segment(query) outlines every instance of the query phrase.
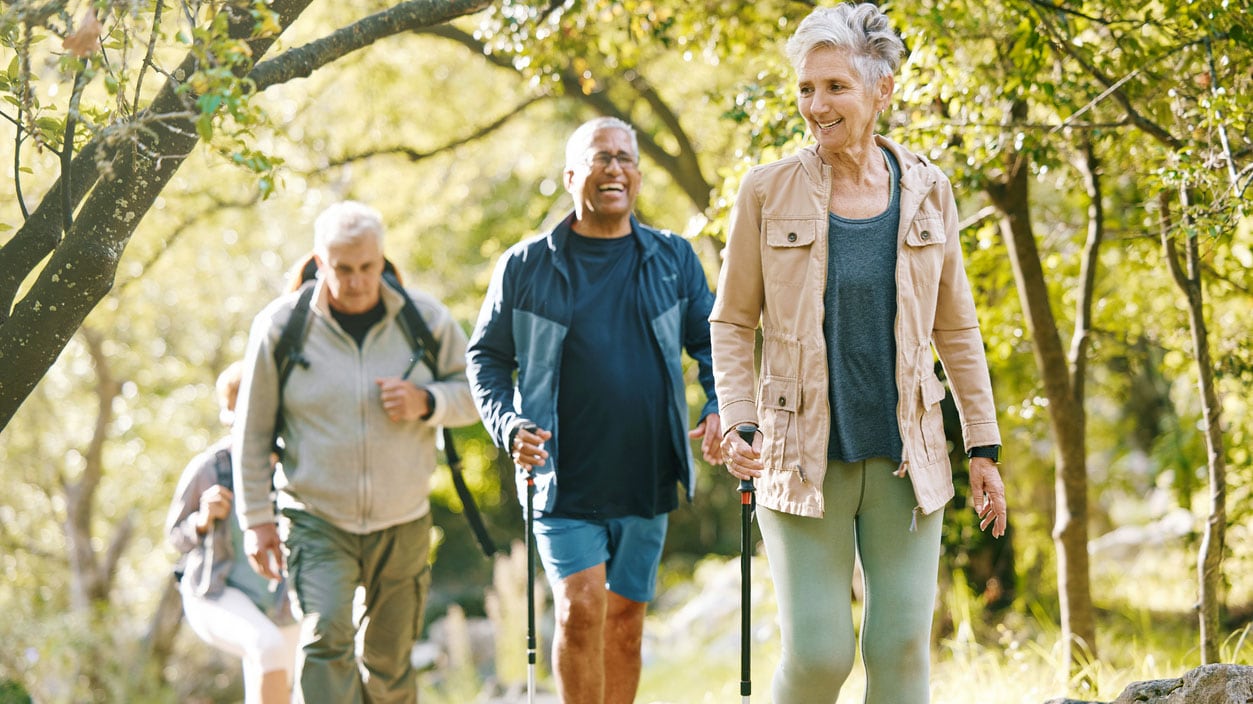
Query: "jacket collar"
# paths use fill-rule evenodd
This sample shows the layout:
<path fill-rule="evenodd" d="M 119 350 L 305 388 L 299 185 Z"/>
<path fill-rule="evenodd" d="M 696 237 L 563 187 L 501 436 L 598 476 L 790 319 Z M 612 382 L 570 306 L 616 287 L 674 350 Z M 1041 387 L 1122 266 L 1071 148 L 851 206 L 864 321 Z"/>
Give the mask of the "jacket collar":
<path fill-rule="evenodd" d="M 315 281 L 315 288 L 311 308 L 318 314 L 327 319 L 332 319 L 331 310 L 329 304 L 329 290 L 325 280 L 319 275 Z M 380 294 L 385 310 L 384 319 L 391 319 L 397 315 L 404 305 L 404 300 L 399 293 L 391 288 L 386 282 L 380 281 Z"/>
<path fill-rule="evenodd" d="M 656 251 L 658 245 L 655 233 L 648 227 L 641 224 L 633 213 L 630 217 L 631 232 L 628 236 L 633 237 L 645 260 Z M 549 250 L 556 254 L 563 252 L 568 241 L 575 217 L 573 210 L 568 216 L 550 232 L 547 238 Z M 558 261 L 563 261 L 564 257 L 558 257 Z"/>
<path fill-rule="evenodd" d="M 906 223 L 910 221 L 922 202 L 938 182 L 941 174 L 938 169 L 927 160 L 890 139 L 881 135 L 875 135 L 875 144 L 889 150 L 895 157 L 901 169 L 901 222 Z M 818 148 L 816 144 L 805 147 L 797 155 L 800 163 L 807 175 L 816 184 L 827 183 L 826 173 L 829 168 L 818 154 Z"/>

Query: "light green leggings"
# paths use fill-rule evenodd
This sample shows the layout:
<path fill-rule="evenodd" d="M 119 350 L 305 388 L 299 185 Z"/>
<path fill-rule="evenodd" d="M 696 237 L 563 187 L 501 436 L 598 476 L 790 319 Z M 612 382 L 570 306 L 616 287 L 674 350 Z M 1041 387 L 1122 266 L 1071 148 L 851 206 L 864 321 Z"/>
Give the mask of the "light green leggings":
<path fill-rule="evenodd" d="M 861 558 L 865 586 L 860 648 L 866 672 L 865 704 L 927 704 L 929 698 L 930 629 L 936 594 L 942 511 L 917 516 L 916 530 L 910 531 L 915 501 L 910 480 L 894 476 L 895 463 L 880 458 L 856 463 L 830 462 L 824 483 L 825 516 L 817 520 L 764 509 L 757 512 L 777 596 L 781 622 L 782 656 L 772 682 L 773 704 L 834 704 L 854 662 L 856 642 L 852 620 L 851 593 L 855 553 Z"/>

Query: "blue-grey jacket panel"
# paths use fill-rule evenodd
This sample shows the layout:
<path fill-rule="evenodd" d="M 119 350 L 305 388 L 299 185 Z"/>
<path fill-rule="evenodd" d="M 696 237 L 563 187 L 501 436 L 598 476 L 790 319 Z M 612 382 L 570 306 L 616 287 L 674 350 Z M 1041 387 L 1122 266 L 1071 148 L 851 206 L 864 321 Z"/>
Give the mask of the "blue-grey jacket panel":
<path fill-rule="evenodd" d="M 506 449 L 512 430 L 525 419 L 553 432 L 547 463 L 535 470 L 536 510 L 549 511 L 555 506 L 560 432 L 557 426 L 557 405 L 563 344 L 573 312 L 572 289 L 564 251 L 573 217 L 568 217 L 550 233 L 515 244 L 499 259 L 468 348 L 467 376 L 483 422 L 496 445 Z M 636 295 L 649 320 L 654 343 L 661 352 L 671 393 L 667 409 L 675 455 L 685 459 L 687 471 L 679 476 L 690 501 L 694 495 L 695 465 L 687 436 L 688 412 L 682 357 L 684 348 L 698 366 L 698 377 L 707 397 L 700 418 L 718 410 L 713 384 L 708 318 L 714 300 L 702 267 L 690 243 L 678 235 L 644 226 L 632 217 L 632 232 L 642 252 Z M 526 473 L 520 470 L 515 475 L 520 501 L 524 500 Z"/>

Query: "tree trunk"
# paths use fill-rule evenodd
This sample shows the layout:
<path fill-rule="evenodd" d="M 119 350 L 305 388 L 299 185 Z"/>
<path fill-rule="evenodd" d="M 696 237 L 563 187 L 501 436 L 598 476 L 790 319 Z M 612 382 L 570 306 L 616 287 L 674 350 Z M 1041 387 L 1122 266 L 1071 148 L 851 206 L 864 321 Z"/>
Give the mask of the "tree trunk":
<path fill-rule="evenodd" d="M 992 201 L 1003 214 L 1001 227 L 1009 252 L 1022 307 L 1033 345 L 1033 351 L 1043 382 L 1057 462 L 1055 477 L 1056 516 L 1053 536 L 1057 552 L 1059 593 L 1063 647 L 1070 673 L 1078 673 L 1084 660 L 1096 657 L 1095 619 L 1089 580 L 1085 415 L 1082 400 L 1075 395 L 1071 371 L 1049 300 L 1048 289 L 1030 219 L 1029 170 L 1024 154 L 1006 154 L 1006 180 L 989 184 L 987 191 Z M 1013 106 L 1016 119 L 1025 118 L 1025 103 Z"/>
<path fill-rule="evenodd" d="M 1221 609 L 1222 561 L 1225 548 L 1226 507 L 1226 479 L 1225 446 L 1221 425 L 1221 409 L 1214 379 L 1214 369 L 1208 343 L 1208 331 L 1204 314 L 1202 268 L 1197 237 L 1188 235 L 1185 246 L 1186 273 L 1179 262 L 1171 216 L 1169 196 L 1164 192 L 1159 195 L 1161 218 L 1161 235 L 1165 258 L 1172 277 L 1186 297 L 1202 407 L 1203 429 L 1206 442 L 1210 505 L 1203 538 L 1198 555 L 1198 612 L 1202 665 L 1219 662 Z M 1187 192 L 1183 190 L 1181 196 L 1186 207 Z"/>
<path fill-rule="evenodd" d="M 159 683 L 163 681 L 163 672 L 173 650 L 174 642 L 183 618 L 181 595 L 176 581 L 172 576 L 164 581 L 164 587 L 156 610 L 151 619 L 145 641 L 145 646 L 147 653 L 147 671 L 154 682 Z"/>
<path fill-rule="evenodd" d="M 89 313 L 112 288 L 117 265 L 135 230 L 199 139 L 177 78 L 189 76 L 197 69 L 195 54 L 189 54 L 144 112 L 142 129 L 126 126 L 109 131 L 86 145 L 72 163 L 72 191 L 66 199 L 72 208 L 86 197 L 69 231 L 60 233 L 64 214 L 59 179 L 21 228 L 0 250 L 0 428 L 4 428 Z M 410 0 L 387 9 L 343 31 L 354 36 L 350 39 L 338 32 L 304 52 L 293 50 L 288 65 L 270 64 L 279 76 L 304 75 L 338 57 L 341 47 L 366 45 L 381 37 L 445 22 L 489 6 L 491 0 Z M 244 13 L 232 13 L 231 36 L 248 41 L 252 56 L 261 59 L 278 37 L 251 38 L 252 18 Z M 284 28 L 297 18 L 313 0 L 274 0 L 272 7 Z M 47 255 L 52 254 L 26 294 L 13 306 L 19 287 Z M 97 167 L 97 158 L 112 166 L 107 176 Z M 134 139 L 123 138 L 122 128 L 133 129 Z"/>

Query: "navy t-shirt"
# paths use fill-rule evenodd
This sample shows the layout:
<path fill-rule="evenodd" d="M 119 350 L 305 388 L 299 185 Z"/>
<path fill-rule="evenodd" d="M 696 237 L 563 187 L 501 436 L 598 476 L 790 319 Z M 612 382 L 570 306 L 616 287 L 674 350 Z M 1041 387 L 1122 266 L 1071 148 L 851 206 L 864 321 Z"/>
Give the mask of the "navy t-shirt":
<path fill-rule="evenodd" d="M 678 462 L 669 440 L 665 370 L 645 312 L 640 306 L 637 285 L 641 254 L 635 235 L 611 239 L 585 237 L 571 231 L 565 250 L 573 291 L 573 314 L 562 352 L 557 409 L 559 454 L 557 501 L 551 515 L 578 518 L 652 517 L 677 508 Z"/>

